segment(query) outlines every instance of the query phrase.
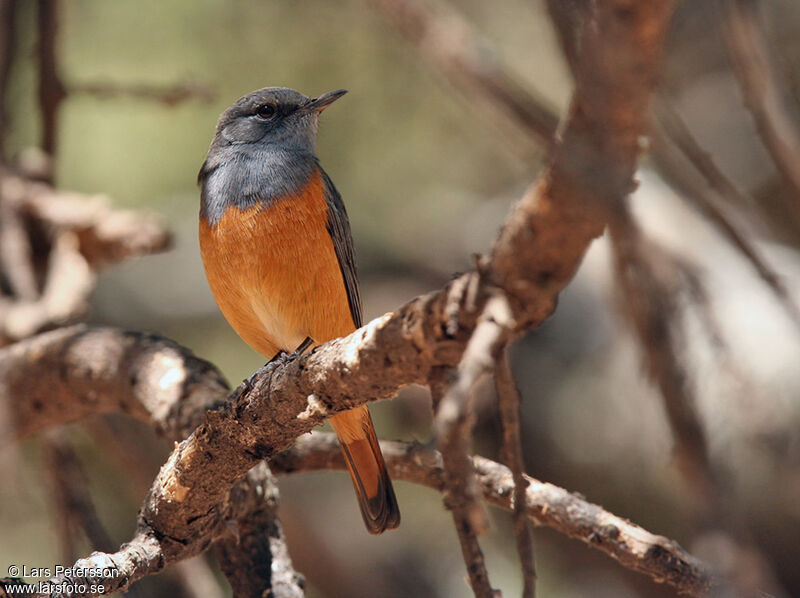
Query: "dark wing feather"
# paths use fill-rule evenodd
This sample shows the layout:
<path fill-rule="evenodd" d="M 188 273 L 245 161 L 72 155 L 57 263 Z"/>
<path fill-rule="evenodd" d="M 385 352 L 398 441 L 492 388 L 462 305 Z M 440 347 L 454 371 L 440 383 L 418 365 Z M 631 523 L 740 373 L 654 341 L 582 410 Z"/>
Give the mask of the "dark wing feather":
<path fill-rule="evenodd" d="M 325 191 L 328 207 L 328 223 L 327 227 L 333 243 L 345 285 L 350 309 L 354 324 L 358 329 L 362 324 L 362 308 L 351 231 L 345 207 L 341 197 L 328 175 L 320 168 L 324 181 Z"/>

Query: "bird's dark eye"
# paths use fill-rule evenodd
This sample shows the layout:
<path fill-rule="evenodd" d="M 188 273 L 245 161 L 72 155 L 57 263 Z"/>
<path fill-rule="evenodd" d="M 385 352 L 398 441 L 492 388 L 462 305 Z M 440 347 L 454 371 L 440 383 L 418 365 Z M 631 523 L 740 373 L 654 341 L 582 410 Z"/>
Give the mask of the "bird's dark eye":
<path fill-rule="evenodd" d="M 274 106 L 267 104 L 261 106 L 257 109 L 256 114 L 259 118 L 267 120 L 272 118 L 276 113 L 276 109 Z"/>

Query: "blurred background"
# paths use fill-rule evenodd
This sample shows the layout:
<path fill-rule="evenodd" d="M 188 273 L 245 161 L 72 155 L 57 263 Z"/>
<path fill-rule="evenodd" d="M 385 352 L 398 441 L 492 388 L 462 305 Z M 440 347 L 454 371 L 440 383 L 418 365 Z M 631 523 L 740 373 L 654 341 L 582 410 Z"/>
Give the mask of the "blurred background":
<path fill-rule="evenodd" d="M 57 189 L 110 196 L 113 206 L 156 212 L 174 232 L 174 247 L 165 253 L 126 262 L 100 275 L 87 321 L 165 334 L 218 366 L 233 385 L 264 363 L 232 331 L 218 312 L 205 280 L 197 245 L 198 190 L 195 181 L 221 110 L 255 88 L 280 84 L 313 96 L 342 86 L 351 92 L 322 117 L 317 154 L 346 201 L 355 240 L 366 320 L 381 315 L 472 266 L 471 254 L 488 250 L 511 203 L 520 197 L 545 163 L 547 146 L 481 100 L 480 93 L 454 78 L 413 41 L 384 8 L 392 2 L 301 0 L 197 0 L 190 2 L 72 0 L 57 5 L 56 57 L 68 94 L 60 108 L 52 176 Z M 709 518 L 707 500 L 677 464 L 663 400 L 643 365 L 647 351 L 630 320 L 631 295 L 621 292 L 612 247 L 605 237 L 594 244 L 551 320 L 516 343 L 512 365 L 523 396 L 523 437 L 527 473 L 576 492 L 655 533 L 674 538 L 695 555 L 741 569 L 779 596 L 800 596 L 800 329 L 792 307 L 800 293 L 798 196 L 786 174 L 797 153 L 783 167 L 746 104 L 732 54 L 725 2 L 680 2 L 673 24 L 655 118 L 663 128 L 650 143 L 630 206 L 646 237 L 693 274 L 699 292 L 676 291 L 670 319 L 674 349 L 706 438 L 719 513 Z M 332 471 L 280 478 L 281 516 L 296 567 L 307 576 L 310 597 L 402 596 L 455 597 L 471 595 L 452 522 L 437 493 L 401 482 L 395 484 L 404 520 L 399 530 L 376 538 L 365 534 L 347 474 Z M 466 23 L 488 65 L 501 68 L 548 110 L 563 115 L 572 86 L 569 64 L 543 0 L 451 0 L 443 13 Z M 102 521 L 117 544 L 131 537 L 142 496 L 171 447 L 139 423 L 112 417 L 105 428 L 140 453 L 135 471 L 82 426 L 69 427 Z M 25 466 L 0 479 L 0 575 L 10 563 L 46 566 L 62 562 L 39 440 L 22 445 Z M 540 596 L 669 596 L 675 593 L 623 568 L 603 554 L 540 527 L 535 532 Z M 10 160 L 39 143 L 42 129 L 37 102 L 37 2 L 16 3 L 14 58 L 5 95 L 4 153 Z M 782 134 L 800 126 L 800 4 L 791 0 L 750 3 L 770 54 L 773 79 L 781 85 L 770 98 L 783 110 Z M 427 389 L 411 388 L 371 408 L 381 438 L 431 441 L 431 415 Z M 510 597 L 520 593 L 521 582 L 509 516 L 493 510 L 491 534 L 482 540 L 492 581 Z M 496 459 L 500 434 L 491 383 L 479 391 L 476 452 Z M 702 198 L 706 198 L 776 275 L 777 293 L 725 232 Z M 140 596 L 180 595 L 187 590 L 168 572 L 140 583 Z M 178 85 L 193 90 L 179 101 L 156 100 L 129 92 L 132 87 L 168 88 Z M 703 156 L 710 157 L 728 186 L 711 187 Z M 681 123 L 702 150 L 699 154 L 679 150 Z M 83 537 L 75 536 L 78 555 L 92 550 Z"/>

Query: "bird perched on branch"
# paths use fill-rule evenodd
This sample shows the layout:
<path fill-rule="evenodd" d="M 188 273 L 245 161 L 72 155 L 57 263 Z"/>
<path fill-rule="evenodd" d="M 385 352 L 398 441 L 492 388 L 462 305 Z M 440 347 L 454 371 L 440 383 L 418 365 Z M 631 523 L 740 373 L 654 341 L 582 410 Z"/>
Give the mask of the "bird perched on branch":
<path fill-rule="evenodd" d="M 210 149 L 198 177 L 202 189 L 199 234 L 201 252 L 209 284 L 222 313 L 241 338 L 254 349 L 271 360 L 281 353 L 301 352 L 307 348 L 350 333 L 362 324 L 361 303 L 349 222 L 342 199 L 315 154 L 318 119 L 324 109 L 347 92 L 339 89 L 311 99 L 291 89 L 274 87 L 257 90 L 237 100 L 220 117 Z M 374 535 L 399 526 L 400 514 L 367 405 L 330 417 L 330 422 L 337 435 L 357 494 L 361 512 L 368 531 Z"/>

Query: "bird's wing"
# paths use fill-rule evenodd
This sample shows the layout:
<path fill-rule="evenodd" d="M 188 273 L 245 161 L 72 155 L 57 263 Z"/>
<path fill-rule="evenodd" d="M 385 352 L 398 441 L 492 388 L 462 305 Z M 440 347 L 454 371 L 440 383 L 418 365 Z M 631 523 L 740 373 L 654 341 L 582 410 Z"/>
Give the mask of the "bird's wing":
<path fill-rule="evenodd" d="M 350 309 L 354 324 L 358 329 L 362 324 L 362 308 L 350 225 L 344 204 L 330 177 L 320 168 L 323 177 L 328 208 L 328 221 L 327 228 L 332 240 L 346 289 Z"/>

